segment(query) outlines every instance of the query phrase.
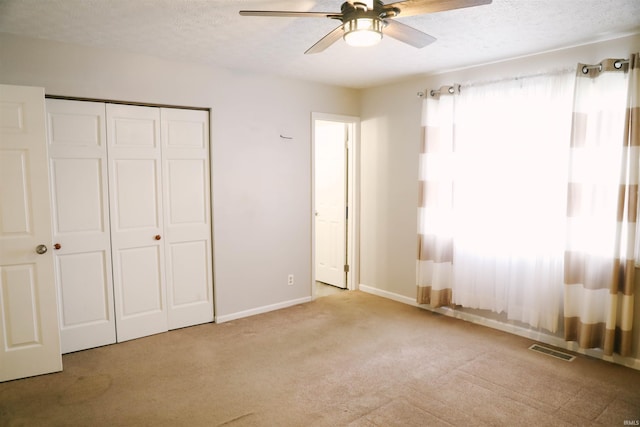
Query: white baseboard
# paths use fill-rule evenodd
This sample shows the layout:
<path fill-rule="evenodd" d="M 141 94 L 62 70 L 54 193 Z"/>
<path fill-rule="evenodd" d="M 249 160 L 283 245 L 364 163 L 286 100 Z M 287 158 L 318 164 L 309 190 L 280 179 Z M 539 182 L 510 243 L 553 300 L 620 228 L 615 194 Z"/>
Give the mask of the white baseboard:
<path fill-rule="evenodd" d="M 360 284 L 358 289 L 364 292 L 379 296 L 399 302 L 417 307 L 420 307 L 415 298 L 411 298 L 398 294 L 372 287 L 366 285 Z"/>
<path fill-rule="evenodd" d="M 478 315 L 460 311 L 450 308 L 432 308 L 427 305 L 418 304 L 415 298 L 411 298 L 398 294 L 361 284 L 358 286 L 361 291 L 413 306 L 444 315 L 495 329 L 523 337 L 588 356 L 622 365 L 636 370 L 640 370 L 640 359 L 615 355 L 611 356 L 605 356 L 601 350 L 584 349 L 580 349 L 577 343 L 573 342 L 568 342 L 561 338 L 543 332 L 537 331 L 487 318 Z"/>
<path fill-rule="evenodd" d="M 222 323 L 242 318 L 265 313 L 300 304 L 310 302 L 312 301 L 312 297 L 305 297 L 303 298 L 286 301 L 270 305 L 258 307 L 253 309 L 238 312 L 226 315 L 216 316 L 214 321 L 217 323 Z"/>

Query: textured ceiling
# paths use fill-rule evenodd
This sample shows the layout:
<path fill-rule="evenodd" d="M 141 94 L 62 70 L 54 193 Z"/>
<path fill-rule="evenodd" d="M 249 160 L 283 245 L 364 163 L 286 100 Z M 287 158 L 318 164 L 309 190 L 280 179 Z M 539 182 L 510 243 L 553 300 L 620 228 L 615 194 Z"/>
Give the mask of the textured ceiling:
<path fill-rule="evenodd" d="M 640 32 L 640 0 L 495 0 L 489 5 L 398 19 L 437 38 L 436 42 L 422 49 L 416 49 L 386 36 L 378 46 L 366 48 L 348 47 L 341 39 L 321 54 L 307 55 L 302 54 L 319 39 L 339 25 L 338 21 L 328 19 L 241 17 L 237 11 L 244 9 L 338 12 L 342 2 L 337 0 L 0 0 L 0 32 L 91 46 L 119 49 L 197 63 L 214 64 L 234 70 L 266 73 L 356 88 L 370 87 L 414 75 L 447 70 L 607 39 Z"/>

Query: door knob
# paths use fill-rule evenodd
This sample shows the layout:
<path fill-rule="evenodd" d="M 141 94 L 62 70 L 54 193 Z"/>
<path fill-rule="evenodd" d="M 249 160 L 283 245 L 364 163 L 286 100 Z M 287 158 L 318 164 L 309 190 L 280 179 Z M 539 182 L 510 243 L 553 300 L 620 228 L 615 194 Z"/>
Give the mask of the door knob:
<path fill-rule="evenodd" d="M 46 253 L 48 249 L 46 246 L 46 245 L 41 244 L 36 247 L 36 253 L 39 254 L 44 254 Z"/>
<path fill-rule="evenodd" d="M 54 249 L 57 250 L 61 249 L 61 245 L 59 243 L 55 243 L 54 245 Z"/>
<path fill-rule="evenodd" d="M 161 235 L 156 235 L 155 238 L 155 240 L 161 240 Z"/>

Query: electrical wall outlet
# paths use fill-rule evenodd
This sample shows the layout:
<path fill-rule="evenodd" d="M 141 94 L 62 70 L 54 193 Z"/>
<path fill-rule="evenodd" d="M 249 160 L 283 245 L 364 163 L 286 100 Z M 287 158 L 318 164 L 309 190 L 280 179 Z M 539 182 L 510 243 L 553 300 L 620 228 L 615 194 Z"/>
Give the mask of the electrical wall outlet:
<path fill-rule="evenodd" d="M 293 274 L 289 274 L 288 276 L 288 280 L 287 282 L 289 286 L 295 285 L 294 284 L 294 276 Z"/>

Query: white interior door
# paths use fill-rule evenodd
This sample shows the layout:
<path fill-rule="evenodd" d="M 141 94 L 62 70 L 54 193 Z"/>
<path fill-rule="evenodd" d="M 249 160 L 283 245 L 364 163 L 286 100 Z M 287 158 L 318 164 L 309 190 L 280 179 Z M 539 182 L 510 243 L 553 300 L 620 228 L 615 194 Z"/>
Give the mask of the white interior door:
<path fill-rule="evenodd" d="M 160 141 L 160 108 L 107 104 L 107 128 L 109 175 L 109 191 L 112 240 L 112 254 L 114 293 L 118 342 L 162 332 L 168 330 L 165 280 L 163 231 L 161 150 Z"/>
<path fill-rule="evenodd" d="M 59 316 L 62 352 L 66 353 L 108 344 L 116 342 L 116 330 L 114 314 L 109 217 L 108 210 L 107 150 L 104 103 L 49 99 L 46 101 L 53 216 L 53 235 L 56 282 L 59 301 Z"/>
<path fill-rule="evenodd" d="M 346 177 L 346 162 L 347 140 L 348 133 L 347 124 L 339 122 L 315 120 L 315 206 L 316 280 L 342 288 L 346 288 L 346 275 L 345 271 L 347 238 L 346 233 L 347 182 Z"/>
<path fill-rule="evenodd" d="M 169 329 L 173 329 L 213 321 L 213 302 L 209 163 L 209 140 L 208 113 L 203 111 L 163 108 L 161 113 L 163 173 L 164 222 L 168 315 Z"/>
<path fill-rule="evenodd" d="M 44 93 L 43 88 L 34 88 L 0 85 L 0 381 L 4 381 L 62 370 L 52 250 L 45 251 L 51 244 L 50 201 L 46 144 Z"/>

